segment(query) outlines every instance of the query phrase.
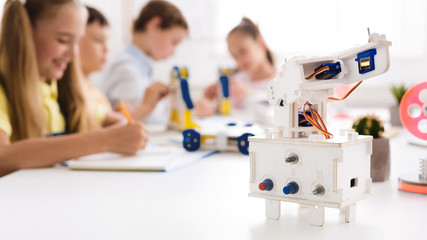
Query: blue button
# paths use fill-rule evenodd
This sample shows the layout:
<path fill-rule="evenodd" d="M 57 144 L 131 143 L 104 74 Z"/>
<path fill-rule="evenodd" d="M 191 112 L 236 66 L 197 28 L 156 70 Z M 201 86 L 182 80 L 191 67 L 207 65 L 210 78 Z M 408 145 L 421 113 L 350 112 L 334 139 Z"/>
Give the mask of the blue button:
<path fill-rule="evenodd" d="M 288 195 L 289 194 L 294 194 L 298 192 L 299 188 L 298 184 L 295 182 L 289 182 L 291 183 L 287 183 L 289 184 L 283 188 L 283 190 L 284 194 Z"/>

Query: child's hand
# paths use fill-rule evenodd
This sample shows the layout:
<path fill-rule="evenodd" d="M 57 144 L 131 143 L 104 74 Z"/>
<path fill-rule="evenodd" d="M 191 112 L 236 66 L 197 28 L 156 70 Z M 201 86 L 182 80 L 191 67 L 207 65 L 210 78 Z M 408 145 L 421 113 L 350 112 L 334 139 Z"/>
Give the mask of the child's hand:
<path fill-rule="evenodd" d="M 231 96 L 236 98 L 243 99 L 253 94 L 249 87 L 247 86 L 243 83 L 239 81 L 233 80 L 231 80 L 230 83 L 229 88 L 230 86 L 230 94 Z"/>
<path fill-rule="evenodd" d="M 119 106 L 118 105 L 114 107 L 114 111 L 111 111 L 107 113 L 105 118 L 102 124 L 103 127 L 106 127 L 111 126 L 115 124 L 119 124 L 124 125 L 122 124 L 127 123 L 127 119 L 126 118 L 121 111 Z"/>
<path fill-rule="evenodd" d="M 219 83 L 213 83 L 215 84 L 211 84 L 208 88 L 207 87 L 204 93 L 204 97 L 210 100 L 213 100 L 218 98 L 218 93 Z"/>
<path fill-rule="evenodd" d="M 141 104 L 139 106 L 132 108 L 128 106 L 127 105 L 130 114 L 133 119 L 141 121 L 145 119 L 153 110 L 159 101 L 169 94 L 169 90 L 168 86 L 160 82 L 156 82 L 146 88 L 145 92 L 144 97 Z M 114 107 L 114 111 L 119 112 L 121 112 L 119 104 Z"/>
<path fill-rule="evenodd" d="M 214 115 L 217 109 L 217 102 L 214 100 L 210 100 L 206 98 L 203 98 L 195 102 L 194 108 L 194 112 L 195 116 L 200 117 L 205 117 Z"/>
<path fill-rule="evenodd" d="M 147 143 L 148 139 L 148 135 L 147 131 L 143 125 L 139 122 L 136 121 L 130 124 L 121 125 L 123 124 L 117 124 L 104 130 L 106 135 L 104 139 L 107 141 L 107 151 L 116 153 L 127 154 L 134 154 L 140 149 L 145 147 Z"/>
<path fill-rule="evenodd" d="M 146 89 L 142 103 L 142 104 L 146 109 L 149 112 L 151 112 L 159 101 L 163 98 L 168 95 L 169 91 L 169 90 L 168 86 L 160 82 L 155 82 Z"/>

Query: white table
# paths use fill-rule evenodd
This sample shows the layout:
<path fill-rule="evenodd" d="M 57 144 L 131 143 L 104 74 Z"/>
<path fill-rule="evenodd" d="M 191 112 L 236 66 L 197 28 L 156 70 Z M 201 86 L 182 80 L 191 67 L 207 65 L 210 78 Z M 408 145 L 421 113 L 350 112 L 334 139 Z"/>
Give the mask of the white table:
<path fill-rule="evenodd" d="M 415 194 L 397 191 L 397 177 L 404 173 L 417 174 L 418 157 L 427 154 L 426 149 L 407 144 L 408 135 L 403 131 L 399 136 L 391 140 L 392 167 L 390 181 L 373 184 L 373 196 L 359 202 L 355 221 L 351 223 L 344 223 L 344 216 L 336 209 L 326 209 L 326 219 L 324 227 L 311 226 L 307 222 L 307 210 L 291 203 L 282 203 L 282 218 L 278 221 L 266 220 L 264 213 L 265 200 L 248 197 L 249 175 L 248 157 L 239 154 L 229 153 L 221 153 L 174 172 L 167 173 L 153 172 L 105 172 L 71 171 L 64 167 L 28 170 L 22 170 L 0 179 L 0 239 L 174 239 L 358 239 L 426 239 L 427 195 Z"/>

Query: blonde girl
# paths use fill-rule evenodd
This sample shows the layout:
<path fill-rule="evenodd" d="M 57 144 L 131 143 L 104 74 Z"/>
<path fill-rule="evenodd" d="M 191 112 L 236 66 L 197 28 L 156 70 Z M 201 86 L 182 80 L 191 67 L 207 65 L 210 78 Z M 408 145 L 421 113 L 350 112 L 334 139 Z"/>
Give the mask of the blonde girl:
<path fill-rule="evenodd" d="M 86 11 L 78 0 L 26 0 L 25 4 L 17 0 L 10 0 L 5 3 L 0 36 L 0 177 L 19 169 L 49 166 L 69 159 L 100 152 L 106 151 L 129 154 L 134 153 L 146 144 L 147 135 L 143 126 L 138 123 L 129 124 L 118 122 L 107 128 L 100 128 L 101 124 L 94 115 L 96 111 L 92 109 L 82 88 L 81 80 L 76 75 L 76 64 L 73 60 L 78 52 L 80 38 L 85 30 L 87 15 Z"/>

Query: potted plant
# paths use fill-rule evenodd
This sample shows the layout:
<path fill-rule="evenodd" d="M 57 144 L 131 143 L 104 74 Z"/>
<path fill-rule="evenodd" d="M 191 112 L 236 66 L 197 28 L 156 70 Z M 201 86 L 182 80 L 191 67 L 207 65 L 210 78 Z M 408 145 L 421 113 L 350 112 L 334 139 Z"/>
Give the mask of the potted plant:
<path fill-rule="evenodd" d="M 372 143 L 371 168 L 371 177 L 374 182 L 379 182 L 388 180 L 390 173 L 390 152 L 389 139 L 381 136 L 384 131 L 383 122 L 378 118 L 378 117 L 374 115 L 367 115 L 358 118 L 353 124 L 352 128 L 361 135 L 372 135 L 374 139 Z"/>
<path fill-rule="evenodd" d="M 396 99 L 396 103 L 392 106 L 389 108 L 390 112 L 390 122 L 392 126 L 402 126 L 401 121 L 400 123 L 399 108 L 400 102 L 403 96 L 407 90 L 409 88 L 404 85 L 405 84 L 400 84 L 398 85 L 392 85 L 390 89 L 390 90 L 395 98 Z"/>

